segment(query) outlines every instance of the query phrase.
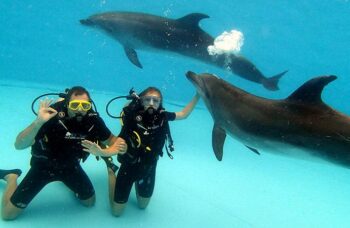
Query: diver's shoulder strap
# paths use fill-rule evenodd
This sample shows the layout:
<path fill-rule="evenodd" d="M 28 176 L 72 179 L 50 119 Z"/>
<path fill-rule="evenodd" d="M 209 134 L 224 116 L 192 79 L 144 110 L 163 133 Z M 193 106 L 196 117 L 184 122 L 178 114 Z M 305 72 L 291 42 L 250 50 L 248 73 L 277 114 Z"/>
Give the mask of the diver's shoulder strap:
<path fill-rule="evenodd" d="M 60 111 L 64 111 L 65 107 L 65 102 L 66 101 L 63 100 L 59 101 L 49 106 L 52 108 L 58 111 L 58 112 Z"/>

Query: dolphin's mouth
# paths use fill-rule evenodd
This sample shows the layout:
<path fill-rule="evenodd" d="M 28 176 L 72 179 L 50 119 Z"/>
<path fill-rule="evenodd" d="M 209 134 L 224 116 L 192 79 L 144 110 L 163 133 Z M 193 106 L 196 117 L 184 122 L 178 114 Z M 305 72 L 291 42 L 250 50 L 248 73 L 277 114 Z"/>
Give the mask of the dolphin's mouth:
<path fill-rule="evenodd" d="M 210 95 L 208 93 L 208 89 L 204 80 L 203 81 L 203 77 L 198 75 L 195 73 L 191 71 L 188 71 L 186 74 L 187 79 L 196 87 L 197 91 L 201 96 L 210 97 Z"/>
<path fill-rule="evenodd" d="M 186 74 L 187 79 L 194 85 L 198 93 L 202 98 L 204 100 L 209 111 L 213 110 L 213 104 L 210 102 L 206 102 L 206 100 L 210 100 L 212 96 L 210 90 L 207 85 L 203 75 L 198 75 L 195 73 L 191 71 L 188 71 Z"/>
<path fill-rule="evenodd" d="M 202 90 L 203 88 L 203 83 L 202 78 L 195 73 L 191 71 L 188 71 L 186 74 L 187 79 L 194 85 L 195 85 L 196 88 Z"/>
<path fill-rule="evenodd" d="M 194 72 L 190 71 L 189 70 L 186 74 L 187 79 L 191 81 L 193 83 L 195 83 L 196 80 L 195 79 L 196 74 Z"/>
<path fill-rule="evenodd" d="M 202 76 L 201 75 L 197 75 L 197 74 L 191 71 L 188 71 L 186 74 L 187 79 L 197 88 L 197 91 L 203 91 L 203 92 L 207 91 L 207 88 L 205 84 L 205 81 L 204 81 Z"/>

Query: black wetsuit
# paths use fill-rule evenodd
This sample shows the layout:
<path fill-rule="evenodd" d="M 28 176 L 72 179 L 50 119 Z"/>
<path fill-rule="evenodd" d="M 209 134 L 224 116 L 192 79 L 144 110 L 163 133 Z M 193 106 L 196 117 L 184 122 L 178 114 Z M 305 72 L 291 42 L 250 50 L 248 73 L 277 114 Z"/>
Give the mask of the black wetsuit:
<path fill-rule="evenodd" d="M 176 117 L 176 113 L 163 111 L 155 115 L 150 115 L 146 112 L 143 112 L 142 109 L 134 110 L 129 110 L 128 107 L 124 108 L 123 125 L 119 137 L 124 138 L 128 146 L 128 150 L 126 154 L 122 155 L 118 155 L 118 161 L 121 162 L 121 166 L 118 172 L 116 182 L 114 197 L 114 201 L 117 203 L 127 203 L 133 183 L 139 196 L 146 198 L 151 197 L 153 193 L 155 182 L 156 167 L 158 158 L 163 155 L 162 150 L 166 140 L 167 129 L 169 128 L 168 121 L 173 121 Z"/>
<path fill-rule="evenodd" d="M 80 160 L 87 158 L 88 154 L 82 150 L 81 140 L 86 139 L 93 141 L 105 141 L 110 137 L 111 133 L 101 118 L 95 112 L 90 112 L 79 122 L 74 118 L 68 119 L 67 110 L 63 102 L 57 102 L 52 107 L 58 111 L 57 115 L 45 123 L 40 129 L 35 138 L 35 142 L 32 148 L 31 168 L 17 188 L 10 200 L 17 208 L 25 208 L 31 201 L 42 189 L 47 184 L 54 181 L 61 181 L 74 192 L 79 199 L 84 200 L 88 199 L 94 195 L 94 189 L 91 182 L 86 174 L 80 166 Z"/>

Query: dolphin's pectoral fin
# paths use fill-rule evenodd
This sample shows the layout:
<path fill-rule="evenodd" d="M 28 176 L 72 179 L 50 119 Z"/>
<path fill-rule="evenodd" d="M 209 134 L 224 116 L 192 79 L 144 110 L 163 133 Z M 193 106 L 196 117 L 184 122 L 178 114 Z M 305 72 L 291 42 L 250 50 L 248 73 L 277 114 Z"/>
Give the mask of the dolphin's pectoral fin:
<path fill-rule="evenodd" d="M 245 144 L 246 147 L 255 153 L 259 155 L 260 155 L 260 153 L 257 149 L 250 147 L 246 145 Z"/>
<path fill-rule="evenodd" d="M 323 103 L 321 97 L 322 92 L 325 86 L 329 83 L 333 81 L 338 77 L 336 76 L 333 75 L 329 76 L 322 76 L 314 78 L 310 80 L 305 83 L 290 95 L 287 99 L 287 100 L 296 102 L 309 103 L 317 104 L 318 103 Z"/>
<path fill-rule="evenodd" d="M 143 68 L 138 58 L 137 53 L 135 50 L 127 46 L 124 46 L 124 49 L 125 53 L 130 61 L 135 65 L 140 68 Z"/>
<path fill-rule="evenodd" d="M 192 26 L 199 27 L 198 25 L 200 20 L 207 18 L 209 18 L 209 16 L 201 13 L 192 13 L 178 19 L 176 20 L 182 23 L 188 24 L 188 25 Z"/>
<path fill-rule="evenodd" d="M 226 135 L 226 134 L 225 130 L 220 127 L 219 127 L 216 125 L 215 124 L 212 133 L 212 145 L 216 158 L 220 161 L 222 160 L 223 154 L 223 146 L 225 141 Z"/>

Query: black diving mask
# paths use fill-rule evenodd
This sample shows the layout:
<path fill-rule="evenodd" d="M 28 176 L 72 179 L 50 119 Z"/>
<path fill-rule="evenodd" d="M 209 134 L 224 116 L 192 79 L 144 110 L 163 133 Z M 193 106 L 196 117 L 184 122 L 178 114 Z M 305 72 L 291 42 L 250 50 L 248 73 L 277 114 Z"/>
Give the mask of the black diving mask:
<path fill-rule="evenodd" d="M 161 101 L 161 98 L 157 96 L 145 96 L 141 97 L 141 98 L 143 106 L 159 106 Z"/>

